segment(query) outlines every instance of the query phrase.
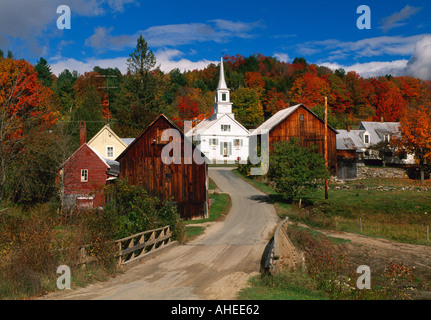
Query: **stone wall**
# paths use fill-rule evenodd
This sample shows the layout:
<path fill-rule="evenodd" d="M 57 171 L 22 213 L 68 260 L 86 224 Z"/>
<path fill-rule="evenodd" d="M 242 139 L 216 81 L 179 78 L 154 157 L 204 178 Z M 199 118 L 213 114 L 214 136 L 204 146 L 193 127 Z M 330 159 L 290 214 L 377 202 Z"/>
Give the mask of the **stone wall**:
<path fill-rule="evenodd" d="M 391 178 L 395 179 L 400 178 L 408 178 L 405 169 L 388 167 L 382 168 L 368 167 L 365 166 L 361 167 L 357 167 L 357 179 L 376 178 Z"/>

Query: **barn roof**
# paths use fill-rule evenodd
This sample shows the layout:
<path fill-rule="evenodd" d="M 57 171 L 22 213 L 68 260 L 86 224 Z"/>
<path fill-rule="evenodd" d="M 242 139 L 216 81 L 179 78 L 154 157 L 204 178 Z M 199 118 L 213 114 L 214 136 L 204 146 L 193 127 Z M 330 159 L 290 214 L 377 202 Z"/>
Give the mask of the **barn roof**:
<path fill-rule="evenodd" d="M 184 140 L 188 140 L 192 144 L 192 148 L 193 148 L 197 147 L 192 143 L 190 138 L 186 137 L 183 131 L 174 123 L 167 117 L 163 114 L 161 114 L 154 119 L 140 134 L 137 138 L 133 139 L 129 145 L 127 147 L 116 159 L 116 161 L 119 161 L 128 151 L 148 130 L 149 128 L 153 126 L 155 122 L 159 120 L 161 118 L 165 119 L 174 129 L 178 130 L 181 136 Z M 205 156 L 202 152 L 202 156 L 205 157 Z"/>
<path fill-rule="evenodd" d="M 312 111 L 304 105 L 302 104 L 297 104 L 297 105 L 283 109 L 274 114 L 273 116 L 268 119 L 257 128 L 253 130 L 253 134 L 258 134 L 259 131 L 267 130 L 271 131 L 272 130 L 283 121 L 287 118 L 295 111 L 300 107 L 304 107 L 304 108 L 318 119 L 324 123 L 325 122 Z M 335 129 L 328 125 L 328 128 L 337 133 Z"/>

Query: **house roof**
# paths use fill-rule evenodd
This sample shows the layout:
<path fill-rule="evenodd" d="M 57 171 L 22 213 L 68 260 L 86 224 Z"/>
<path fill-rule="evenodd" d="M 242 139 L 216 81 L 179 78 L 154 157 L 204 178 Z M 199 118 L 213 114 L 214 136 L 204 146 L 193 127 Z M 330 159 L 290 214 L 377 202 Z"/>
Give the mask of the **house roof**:
<path fill-rule="evenodd" d="M 127 146 L 131 144 L 135 139 L 136 138 L 121 138 L 121 139 Z"/>
<path fill-rule="evenodd" d="M 219 118 L 216 119 L 212 118 L 208 118 L 202 121 L 193 128 L 186 133 L 186 136 L 191 137 L 189 136 L 196 135 L 201 135 L 210 128 L 223 118 L 227 117 L 235 123 L 242 129 L 244 130 L 247 135 L 249 134 L 249 130 L 248 130 L 240 123 L 234 118 L 232 117 L 228 114 L 225 114 Z"/>
<path fill-rule="evenodd" d="M 361 123 L 359 129 L 367 131 L 370 135 L 370 144 L 376 144 L 382 141 L 385 135 L 394 135 L 399 136 L 399 130 L 400 122 L 369 122 L 365 121 Z"/>
<path fill-rule="evenodd" d="M 64 164 L 67 162 L 77 153 L 85 146 L 89 148 L 100 160 L 107 168 L 107 173 L 110 175 L 117 176 L 119 173 L 119 162 L 114 160 L 103 158 L 98 151 L 86 143 L 83 143 L 64 163 Z"/>
<path fill-rule="evenodd" d="M 90 145 L 101 135 L 103 131 L 107 130 L 110 134 L 122 144 L 125 146 L 123 147 L 127 147 L 127 145 L 123 139 L 119 138 L 117 134 L 110 128 L 109 124 L 106 124 L 100 131 L 93 136 L 87 144 Z"/>
<path fill-rule="evenodd" d="M 324 121 L 320 118 L 312 111 L 304 105 L 302 104 L 297 104 L 297 105 L 280 110 L 267 120 L 252 132 L 253 134 L 257 134 L 262 131 L 267 130 L 271 131 L 272 130 L 279 124 L 287 118 L 295 111 L 300 107 L 302 106 L 303 107 L 313 115 L 317 118 L 324 123 Z M 335 129 L 328 125 L 328 128 L 337 133 Z"/>
<path fill-rule="evenodd" d="M 362 130 L 349 130 L 351 131 L 343 130 L 338 130 L 338 133 L 336 137 L 336 146 L 337 150 L 356 150 L 365 149 L 366 147 L 362 140 L 360 135 Z"/>

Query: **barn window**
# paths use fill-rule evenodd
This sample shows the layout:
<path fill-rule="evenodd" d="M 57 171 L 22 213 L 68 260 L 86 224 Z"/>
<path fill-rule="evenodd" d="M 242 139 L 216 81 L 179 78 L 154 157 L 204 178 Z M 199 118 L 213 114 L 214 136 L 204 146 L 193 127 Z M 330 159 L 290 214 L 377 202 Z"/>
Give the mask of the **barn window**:
<path fill-rule="evenodd" d="M 113 158 L 114 156 L 114 147 L 112 146 L 107 146 L 107 148 L 106 153 L 108 158 Z"/>
<path fill-rule="evenodd" d="M 88 169 L 82 169 L 81 172 L 81 182 L 87 182 L 88 180 Z"/>
<path fill-rule="evenodd" d="M 299 118 L 302 122 L 304 119 L 304 114 L 300 114 L 300 118 Z"/>
<path fill-rule="evenodd" d="M 224 132 L 230 132 L 230 125 L 221 125 L 221 131 Z"/>

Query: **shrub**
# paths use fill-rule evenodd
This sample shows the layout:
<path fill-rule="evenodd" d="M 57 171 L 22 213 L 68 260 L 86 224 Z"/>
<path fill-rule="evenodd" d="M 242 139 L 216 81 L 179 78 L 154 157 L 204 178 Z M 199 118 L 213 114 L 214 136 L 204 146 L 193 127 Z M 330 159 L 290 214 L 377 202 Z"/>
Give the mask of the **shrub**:
<path fill-rule="evenodd" d="M 290 201 L 306 196 L 312 191 L 316 190 L 323 179 L 329 178 L 329 173 L 325 165 L 325 161 L 321 154 L 315 152 L 315 148 L 305 148 L 300 145 L 300 141 L 293 139 L 293 140 L 273 143 L 274 148 L 270 158 L 270 164 L 268 177 L 276 183 L 275 190 L 282 195 L 285 200 Z"/>
<path fill-rule="evenodd" d="M 159 198 L 149 195 L 146 189 L 141 186 L 129 185 L 127 180 L 123 179 L 118 179 L 114 185 L 106 186 L 105 193 L 109 200 L 104 210 L 106 215 L 116 217 L 117 228 L 116 239 L 126 237 L 136 233 L 161 227 L 169 224 L 175 238 L 179 240 L 183 234 L 182 225 L 175 202 L 169 201 L 161 201 Z"/>

